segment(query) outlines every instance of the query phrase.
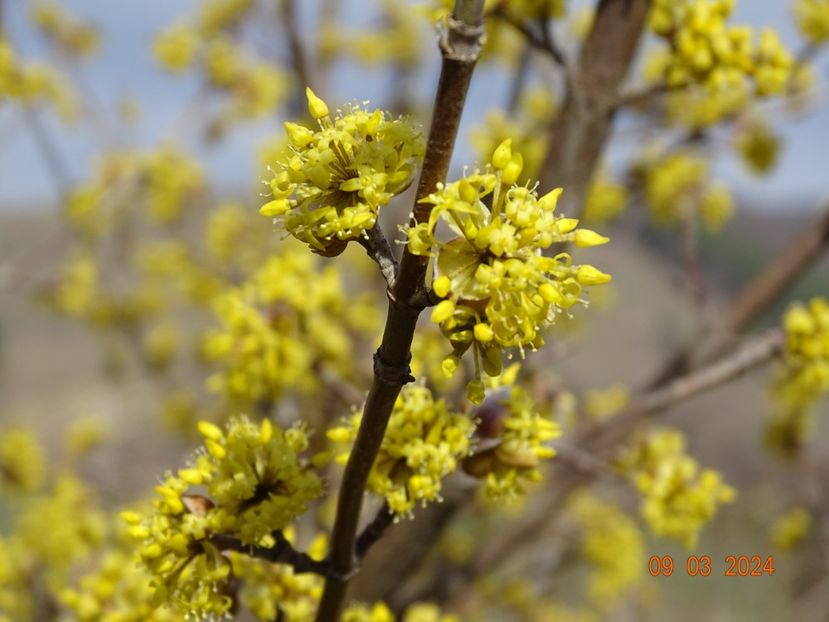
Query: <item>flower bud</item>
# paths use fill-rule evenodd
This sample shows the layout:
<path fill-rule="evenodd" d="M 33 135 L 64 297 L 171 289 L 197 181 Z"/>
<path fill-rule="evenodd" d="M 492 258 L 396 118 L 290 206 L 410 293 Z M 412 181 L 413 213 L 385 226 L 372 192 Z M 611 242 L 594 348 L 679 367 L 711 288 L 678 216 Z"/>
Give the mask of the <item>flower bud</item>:
<path fill-rule="evenodd" d="M 431 316 L 432 322 L 441 323 L 450 318 L 454 314 L 455 308 L 454 302 L 450 300 L 444 300 L 437 305 L 434 309 Z"/>
<path fill-rule="evenodd" d="M 328 106 L 322 99 L 317 96 L 310 87 L 306 87 L 306 95 L 308 102 L 308 107 L 310 115 L 315 119 L 319 119 L 328 116 L 329 112 Z"/>
<path fill-rule="evenodd" d="M 523 168 L 523 156 L 519 153 L 514 153 L 503 171 L 502 178 L 502 183 L 509 185 L 515 184 L 519 177 Z"/>
<path fill-rule="evenodd" d="M 498 170 L 503 170 L 510 162 L 512 158 L 511 143 L 511 139 L 508 138 L 501 142 L 494 152 L 491 161 L 493 167 Z"/>
<path fill-rule="evenodd" d="M 579 266 L 576 274 L 576 278 L 579 284 L 588 286 L 604 284 L 612 279 L 611 275 L 604 273 L 592 266 L 587 264 Z"/>
<path fill-rule="evenodd" d="M 609 238 L 601 235 L 589 229 L 579 229 L 575 231 L 574 240 L 576 246 L 583 247 L 589 247 L 601 245 L 609 242 Z"/>
<path fill-rule="evenodd" d="M 444 299 L 448 294 L 451 288 L 451 280 L 447 275 L 443 275 L 435 279 L 432 285 L 432 288 L 436 295 Z"/>
<path fill-rule="evenodd" d="M 290 142 L 293 146 L 301 148 L 306 146 L 313 141 L 314 134 L 310 129 L 295 123 L 285 121 L 284 126 Z"/>

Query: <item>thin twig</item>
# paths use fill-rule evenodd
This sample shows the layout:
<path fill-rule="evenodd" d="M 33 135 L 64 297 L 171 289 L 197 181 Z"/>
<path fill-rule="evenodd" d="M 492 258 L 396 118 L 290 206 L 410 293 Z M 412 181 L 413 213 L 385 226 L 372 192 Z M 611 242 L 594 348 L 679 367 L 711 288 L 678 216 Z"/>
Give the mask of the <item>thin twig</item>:
<path fill-rule="evenodd" d="M 356 541 L 355 552 L 358 560 L 362 560 L 371 548 L 383 535 L 386 531 L 394 522 L 394 515 L 387 503 L 384 503 L 378 511 L 375 517 L 364 529 L 358 537 Z"/>
<path fill-rule="evenodd" d="M 373 227 L 366 231 L 366 236 L 360 236 L 357 240 L 365 249 L 370 258 L 378 264 L 381 273 L 387 284 L 389 290 L 393 289 L 398 270 L 398 262 L 394 255 L 390 244 L 380 228 L 379 223 L 375 223 Z"/>
<path fill-rule="evenodd" d="M 542 41 L 546 49 L 548 50 L 555 61 L 564 68 L 568 68 L 568 62 L 563 52 L 557 42 L 552 27 L 552 19 L 549 13 L 551 8 L 549 3 L 544 4 L 544 15 L 538 21 Z"/>
<path fill-rule="evenodd" d="M 523 94 L 530 68 L 532 56 L 532 45 L 527 41 L 522 52 L 518 65 L 515 70 L 509 92 L 509 96 L 507 104 L 507 111 L 510 115 L 514 115 L 517 111 Z"/>
<path fill-rule="evenodd" d="M 731 355 L 697 371 L 672 381 L 662 388 L 652 391 L 637 399 L 629 407 L 606 421 L 591 428 L 584 433 L 584 441 L 578 445 L 588 448 L 592 453 L 602 447 L 605 451 L 618 442 L 642 420 L 699 394 L 720 386 L 769 361 L 780 353 L 785 343 L 785 333 L 779 328 L 774 328 L 755 338 Z"/>
<path fill-rule="evenodd" d="M 829 204 L 825 204 L 817 218 L 802 229 L 747 282 L 731 300 L 724 312 L 719 315 L 723 319 L 716 325 L 710 328 L 704 336 L 670 359 L 649 383 L 647 388 L 653 388 L 708 361 L 724 352 L 733 344 L 735 339 L 792 287 L 796 284 L 798 280 L 826 251 L 829 246 Z"/>
<path fill-rule="evenodd" d="M 557 46 L 550 32 L 546 27 L 546 24 L 542 24 L 541 32 L 538 33 L 533 30 L 530 25 L 520 19 L 501 6 L 499 6 L 491 12 L 492 16 L 501 20 L 516 30 L 523 35 L 529 45 L 545 53 L 557 63 L 566 68 L 567 62 L 563 53 Z"/>
<path fill-rule="evenodd" d="M 366 483 L 383 438 L 394 403 L 403 386 L 412 379 L 409 370 L 412 339 L 421 308 L 411 304 L 426 290 L 425 280 L 428 258 L 411 255 L 405 248 L 394 288 L 389 294 L 390 303 L 381 346 L 375 355 L 374 380 L 366 400 L 358 434 L 346 465 L 339 493 L 336 517 L 332 534 L 330 559 L 337 574 L 335 578 L 327 578 L 316 616 L 316 622 L 336 622 L 340 617 L 347 592 L 350 577 L 355 567 L 355 542 Z M 433 119 L 412 215 L 414 223 L 428 219 L 431 207 L 418 201 L 434 191 L 436 184 L 445 180 L 473 70 L 483 44 L 483 0 L 456 0 L 455 9 L 440 40 L 443 61 L 435 102 Z"/>
<path fill-rule="evenodd" d="M 305 553 L 300 552 L 295 549 L 281 531 L 274 531 L 272 535 L 276 541 L 275 545 L 270 548 L 245 544 L 237 537 L 220 534 L 210 537 L 208 541 L 222 551 L 233 551 L 245 554 L 251 557 L 265 561 L 284 564 L 292 566 L 297 574 L 312 573 L 326 577 L 337 576 L 331 564 L 327 561 L 315 560 Z"/>
<path fill-rule="evenodd" d="M 666 83 L 662 82 L 658 82 L 637 88 L 632 88 L 628 90 L 623 90 L 618 96 L 614 105 L 615 108 L 629 107 L 637 107 L 648 103 L 653 99 L 667 93 L 669 89 Z"/>
<path fill-rule="evenodd" d="M 286 35 L 290 53 L 292 67 L 297 80 L 301 88 L 297 90 L 304 93 L 304 87 L 311 86 L 317 86 L 312 84 L 308 69 L 305 52 L 300 37 L 301 30 L 296 15 L 296 4 L 295 0 L 281 0 L 281 10 L 282 24 Z"/>
<path fill-rule="evenodd" d="M 675 380 L 662 388 L 642 396 L 623 411 L 606 420 L 595 424 L 580 434 L 574 445 L 597 461 L 610 459 L 619 446 L 643 421 L 695 396 L 718 387 L 767 362 L 779 354 L 785 342 L 784 332 L 779 329 L 773 329 L 751 341 L 734 354 L 688 376 Z M 480 551 L 465 570 L 468 576 L 476 576 L 482 569 L 497 567 L 504 558 L 520 548 L 530 538 L 534 538 L 554 517 L 571 491 L 590 482 L 602 471 L 576 468 L 564 461 L 556 471 L 554 491 L 532 508 L 506 536 L 492 541 L 492 545 Z"/>
<path fill-rule="evenodd" d="M 537 541 L 540 533 L 555 520 L 570 494 L 578 488 L 614 472 L 609 463 L 621 442 L 645 420 L 665 412 L 674 406 L 693 397 L 722 385 L 742 374 L 767 362 L 779 353 L 783 346 L 784 338 L 782 330 L 774 329 L 747 344 L 735 354 L 691 375 L 676 380 L 665 387 L 642 396 L 624 410 L 610 418 L 594 424 L 580 433 L 567 445 L 557 448 L 561 459 L 555 461 L 551 484 L 543 498 L 539 497 L 535 504 L 528 504 L 528 508 L 511 528 L 500 530 L 496 537 L 488 538 L 469 561 L 455 569 L 458 578 L 468 582 L 493 568 L 498 568 L 506 558 L 515 554 L 524 546 Z M 408 598 L 397 596 L 391 599 L 396 605 L 398 600 L 409 602 Z M 431 587 L 427 587 L 418 594 L 432 593 Z"/>
<path fill-rule="evenodd" d="M 28 106 L 23 106 L 21 111 L 35 143 L 41 154 L 47 170 L 53 181 L 57 194 L 61 197 L 65 196 L 71 184 L 71 179 L 68 171 L 68 167 L 52 137 L 38 115 L 37 111 Z"/>

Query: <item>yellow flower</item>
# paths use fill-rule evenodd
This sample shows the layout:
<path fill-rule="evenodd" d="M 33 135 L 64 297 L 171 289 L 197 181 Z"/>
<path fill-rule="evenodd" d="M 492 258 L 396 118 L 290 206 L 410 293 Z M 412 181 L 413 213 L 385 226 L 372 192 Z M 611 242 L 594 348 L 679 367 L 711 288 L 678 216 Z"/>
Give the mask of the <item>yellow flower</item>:
<path fill-rule="evenodd" d="M 829 40 L 829 0 L 796 0 L 794 7 L 795 15 L 798 27 L 805 38 L 813 44 L 820 44 Z"/>
<path fill-rule="evenodd" d="M 772 532 L 772 538 L 774 545 L 784 550 L 790 550 L 803 541 L 810 531 L 812 523 L 812 517 L 809 511 L 803 507 L 795 507 L 778 518 L 773 527 Z"/>
<path fill-rule="evenodd" d="M 379 452 L 368 480 L 368 487 L 373 493 L 385 497 L 392 511 L 399 516 L 410 516 L 416 505 L 441 500 L 442 480 L 457 469 L 458 461 L 470 453 L 474 421 L 464 414 L 451 411 L 444 400 L 435 400 L 428 388 L 418 385 L 409 385 L 404 387 L 396 402 Z M 355 439 L 361 418 L 361 414 L 355 414 L 342 425 L 328 430 L 328 438 L 336 443 L 351 442 Z M 348 454 L 341 454 L 338 461 L 345 462 Z"/>
<path fill-rule="evenodd" d="M 179 73 L 190 67 L 196 58 L 199 42 L 197 30 L 185 22 L 178 22 L 173 24 L 161 33 L 157 35 L 153 43 L 153 53 L 160 65 L 169 71 Z"/>
<path fill-rule="evenodd" d="M 501 368 L 501 350 L 507 348 L 537 348 L 543 344 L 542 331 L 554 322 L 557 315 L 579 302 L 583 286 L 600 284 L 610 280 L 610 276 L 589 265 L 573 266 L 570 254 L 562 253 L 549 258 L 541 253 L 555 243 L 572 242 L 582 247 L 604 244 L 609 239 L 587 229 L 577 229 L 578 220 L 554 216 L 554 212 L 561 189 L 556 189 L 540 197 L 530 187 L 513 185 L 522 160 L 511 150 L 511 142 L 508 138 L 495 149 L 492 166 L 483 172 L 477 171 L 456 182 L 438 186 L 438 190 L 422 201 L 433 205 L 429 221 L 407 229 L 409 251 L 417 255 L 436 255 L 434 283 L 445 299 L 434 308 L 432 317 L 452 344 L 454 357 L 459 357 L 472 347 L 477 379 L 483 371 L 490 376 L 499 375 Z M 435 239 L 435 228 L 441 218 L 457 236 L 446 243 Z M 483 399 L 483 390 L 470 388 L 469 395 L 476 400 Z"/>
<path fill-rule="evenodd" d="M 35 490 L 43 484 L 46 470 L 44 453 L 33 434 L 26 430 L 16 427 L 12 427 L 5 430 L 0 436 L 0 489 L 7 487 L 28 491 Z"/>
<path fill-rule="evenodd" d="M 496 444 L 482 449 L 466 459 L 463 466 L 467 474 L 484 480 L 484 493 L 490 502 L 510 501 L 525 493 L 522 481 L 539 481 L 542 476 L 539 468 L 541 461 L 551 459 L 556 452 L 547 444 L 562 434 L 559 425 L 550 419 L 548 414 L 540 412 L 528 394 L 519 387 L 513 385 L 501 399 L 494 396 L 478 410 L 479 421 L 478 432 L 479 436 Z"/>
<path fill-rule="evenodd" d="M 807 305 L 795 304 L 784 314 L 783 323 L 787 338 L 786 352 L 774 386 L 776 410 L 767 430 L 767 441 L 775 448 L 789 455 L 799 450 L 813 426 L 815 405 L 829 389 L 829 303 L 825 298 L 815 297 Z"/>
<path fill-rule="evenodd" d="M 736 493 L 734 489 L 725 483 L 719 473 L 711 469 L 700 469 L 696 461 L 685 453 L 685 441 L 681 431 L 661 429 L 649 433 L 635 446 L 620 457 L 618 467 L 634 481 L 642 497 L 641 514 L 654 534 L 676 538 L 690 549 L 695 548 L 701 528 L 715 516 L 719 505 L 732 502 Z"/>
<path fill-rule="evenodd" d="M 425 149 L 425 142 L 421 133 L 406 119 L 395 119 L 380 110 L 369 112 L 358 104 L 350 105 L 332 118 L 325 103 L 308 88 L 309 113 L 318 121 L 319 129 L 315 131 L 293 123 L 285 123 L 290 146 L 275 165 L 270 185 L 273 199 L 259 210 L 264 215 L 277 218 L 293 236 L 309 245 L 316 252 L 329 256 L 341 253 L 347 241 L 355 239 L 374 226 L 380 208 L 408 187 Z"/>
<path fill-rule="evenodd" d="M 172 605 L 182 613 L 199 617 L 224 616 L 233 602 L 223 589 L 231 575 L 231 562 L 209 540 L 215 533 L 236 536 L 244 543 L 268 547 L 276 544 L 271 532 L 285 528 L 298 516 L 306 511 L 308 503 L 322 494 L 322 482 L 299 455 L 307 449 L 308 441 L 304 428 L 278 429 L 267 420 L 258 425 L 243 417 L 235 417 L 222 429 L 208 422 L 200 422 L 198 428 L 204 438 L 204 448 L 195 454 L 189 465 L 175 474 L 169 473 L 156 488 L 155 510 L 144 516 L 135 512 L 122 513 L 130 536 L 141 543 L 139 554 L 143 565 L 153 577 L 154 603 Z M 204 486 L 208 497 L 187 494 L 192 486 Z"/>
<path fill-rule="evenodd" d="M 592 569 L 589 581 L 589 590 L 592 597 L 605 609 L 613 607 L 628 590 L 640 582 L 645 566 L 645 545 L 643 536 L 635 521 L 620 508 L 611 503 L 606 502 L 582 492 L 568 503 L 568 509 L 579 520 L 582 531 L 580 546 L 584 557 Z"/>
<path fill-rule="evenodd" d="M 670 88 L 681 88 L 695 84 L 703 85 L 712 92 L 738 91 L 744 83 L 752 81 L 756 95 L 760 97 L 783 93 L 794 64 L 792 56 L 782 45 L 773 31 L 763 30 L 755 46 L 751 28 L 726 24 L 733 9 L 734 0 L 657 0 L 652 6 L 649 20 L 651 29 L 669 43 L 670 49 L 661 62 L 663 78 Z"/>

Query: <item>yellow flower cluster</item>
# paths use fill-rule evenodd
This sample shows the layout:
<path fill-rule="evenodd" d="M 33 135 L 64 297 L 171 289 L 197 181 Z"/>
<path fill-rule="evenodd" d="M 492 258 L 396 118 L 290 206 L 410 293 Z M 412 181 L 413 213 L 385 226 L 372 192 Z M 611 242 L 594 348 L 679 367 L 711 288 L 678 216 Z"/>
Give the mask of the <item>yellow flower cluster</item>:
<path fill-rule="evenodd" d="M 678 539 L 690 549 L 695 547 L 702 527 L 714 517 L 719 505 L 733 501 L 736 493 L 732 487 L 724 483 L 719 473 L 711 469 L 700 469 L 698 463 L 685 453 L 685 441 L 682 433 L 676 430 L 662 429 L 648 434 L 642 441 L 620 458 L 618 465 L 622 471 L 630 476 L 642 496 L 641 514 L 654 534 Z"/>
<path fill-rule="evenodd" d="M 256 618 L 265 622 L 280 620 L 287 622 L 307 622 L 313 620 L 323 588 L 324 578 L 312 573 L 297 574 L 291 566 L 283 564 L 275 564 L 261 561 L 242 554 L 233 553 L 231 557 L 234 577 L 242 582 L 238 594 L 239 600 Z M 315 538 L 308 547 L 307 554 L 315 560 L 321 561 L 327 553 L 327 538 L 322 535 Z M 293 528 L 288 528 L 284 535 L 289 542 L 293 543 L 295 536 Z"/>
<path fill-rule="evenodd" d="M 72 189 L 67 199 L 64 211 L 71 225 L 81 234 L 96 238 L 109 231 L 116 219 L 115 208 L 119 194 L 136 185 L 140 190 L 131 199 L 132 204 L 149 215 L 152 222 L 163 225 L 177 221 L 186 207 L 202 192 L 205 184 L 204 172 L 199 164 L 187 154 L 172 146 L 163 146 L 157 149 L 144 152 L 117 152 L 108 154 L 98 165 L 91 180 Z"/>
<path fill-rule="evenodd" d="M 494 404 L 485 403 L 477 412 L 482 422 L 477 433 L 486 441 L 481 449 L 465 460 L 463 466 L 468 475 L 485 479 L 484 494 L 492 502 L 511 501 L 525 493 L 522 481 L 540 482 L 542 475 L 539 468 L 542 460 L 550 460 L 556 452 L 546 443 L 562 435 L 560 427 L 539 410 L 528 394 L 521 387 L 513 386 L 503 399 L 493 396 Z"/>
<path fill-rule="evenodd" d="M 369 477 L 368 487 L 372 492 L 385 498 L 391 510 L 399 517 L 411 516 L 416 505 L 441 500 L 442 480 L 456 470 L 459 460 L 470 453 L 471 439 L 475 429 L 474 421 L 464 414 L 451 411 L 445 400 L 435 400 L 428 388 L 418 385 L 408 385 L 402 390 L 395 403 L 385 436 Z M 361 420 L 361 413 L 355 413 L 340 426 L 330 429 L 327 434 L 329 439 L 338 443 L 353 443 Z M 349 456 L 346 452 L 338 457 L 339 462 L 345 462 Z"/>
<path fill-rule="evenodd" d="M 157 36 L 153 45 L 153 51 L 157 61 L 166 69 L 175 73 L 180 73 L 197 64 L 210 85 L 227 94 L 231 101 L 211 129 L 215 132 L 221 132 L 227 124 L 237 119 L 261 118 L 272 114 L 277 106 L 283 102 L 289 90 L 289 78 L 283 70 L 273 64 L 248 56 L 234 40 L 233 29 L 255 4 L 252 0 L 212 0 L 202 3 L 194 21 L 178 20 Z"/>
<path fill-rule="evenodd" d="M 235 118 L 261 118 L 271 115 L 284 100 L 289 91 L 289 78 L 283 70 L 266 62 L 256 60 L 243 53 L 241 49 L 229 39 L 222 37 L 209 42 L 204 51 L 204 69 L 210 84 L 228 93 L 231 98 L 231 103 L 225 114 L 229 121 Z"/>
<path fill-rule="evenodd" d="M 259 426 L 242 416 L 229 421 L 225 431 L 210 423 L 200 422 L 199 429 L 204 438 L 204 448 L 195 455 L 189 466 L 168 475 L 156 488 L 157 495 L 152 512 L 145 516 L 135 512 L 125 512 L 121 515 L 129 525 L 128 535 L 141 542 L 140 557 L 153 577 L 155 604 L 167 603 L 183 613 L 198 617 L 221 616 L 228 612 L 232 600 L 222 589 L 231 572 L 231 563 L 210 541 L 211 535 L 222 534 L 238 536 L 242 542 L 268 547 L 276 544 L 272 532 L 286 527 L 292 520 L 306 511 L 308 503 L 322 493 L 321 480 L 301 461 L 300 454 L 308 448 L 307 435 L 300 426 L 283 431 L 264 419 Z M 204 485 L 210 498 L 187 494 L 190 488 Z"/>
<path fill-rule="evenodd" d="M 253 6 L 253 0 L 209 0 L 200 3 L 199 11 L 195 18 L 195 23 L 185 20 L 178 20 L 156 37 L 153 46 L 154 55 L 159 63 L 169 71 L 180 72 L 192 65 L 198 55 L 202 42 L 223 38 L 225 32 L 233 28 L 247 13 Z"/>
<path fill-rule="evenodd" d="M 787 345 L 783 365 L 775 384 L 774 393 L 777 406 L 766 433 L 766 440 L 770 445 L 790 455 L 800 449 L 813 425 L 814 406 L 821 396 L 829 390 L 829 303 L 825 298 L 817 297 L 811 300 L 808 305 L 796 304 L 787 311 L 783 319 L 783 324 L 787 337 Z"/>
<path fill-rule="evenodd" d="M 812 44 L 822 44 L 829 40 L 829 0 L 796 0 L 794 7 L 794 11 L 798 27 L 805 38 Z"/>
<path fill-rule="evenodd" d="M 732 197 L 725 185 L 711 181 L 708 162 L 704 159 L 685 152 L 679 152 L 663 158 L 653 159 L 640 165 L 644 176 L 644 188 L 645 198 L 651 217 L 656 224 L 664 226 L 673 225 L 687 218 L 698 217 L 707 229 L 714 232 L 720 230 L 731 217 L 734 210 Z"/>
<path fill-rule="evenodd" d="M 781 146 L 781 138 L 770 126 L 758 119 L 750 122 L 740 129 L 737 140 L 738 153 L 750 171 L 758 175 L 765 175 L 773 169 L 779 157 Z"/>
<path fill-rule="evenodd" d="M 420 64 L 423 38 L 418 22 L 412 19 L 412 6 L 403 0 L 382 0 L 379 4 L 382 10 L 383 19 L 380 27 L 345 33 L 338 30 L 329 29 L 324 40 L 320 42 L 326 54 L 347 53 L 363 63 L 372 65 L 390 63 L 405 70 L 413 70 Z"/>
<path fill-rule="evenodd" d="M 162 287 L 166 285 L 173 285 L 173 291 L 181 294 L 187 299 L 197 304 L 202 305 L 212 302 L 220 292 L 224 284 L 223 280 L 199 259 L 194 250 L 179 240 L 168 239 L 161 241 L 146 242 L 139 245 L 136 252 L 136 262 L 145 279 L 144 288 Z"/>
<path fill-rule="evenodd" d="M 100 43 L 100 35 L 96 28 L 91 23 L 79 20 L 70 14 L 58 3 L 52 0 L 37 2 L 32 11 L 33 21 L 37 26 L 62 52 L 81 57 L 93 55 L 97 50 Z"/>
<path fill-rule="evenodd" d="M 783 381 L 787 386 L 788 396 L 797 401 L 815 401 L 820 394 L 829 391 L 829 301 L 821 297 L 811 299 L 808 306 L 797 304 L 788 310 L 783 320 L 783 324 L 787 335 L 787 343 L 785 365 L 785 377 Z"/>
<path fill-rule="evenodd" d="M 196 20 L 199 30 L 207 36 L 213 35 L 221 31 L 231 28 L 240 21 L 255 4 L 255 0 L 203 0 L 200 4 Z"/>
<path fill-rule="evenodd" d="M 33 568 L 35 562 L 23 543 L 13 537 L 8 538 L 0 537 L 0 622 L 27 622 L 33 619 L 33 613 L 36 608 L 31 590 L 30 584 Z"/>
<path fill-rule="evenodd" d="M 162 371 L 168 368 L 172 362 L 179 348 L 180 335 L 175 326 L 168 323 L 162 323 L 152 327 L 144 334 L 142 346 L 143 350 L 143 358 L 150 368 L 158 371 Z"/>
<path fill-rule="evenodd" d="M 158 311 L 160 303 L 157 293 L 147 288 L 138 288 L 130 292 L 116 294 L 103 291 L 98 267 L 92 257 L 80 256 L 66 263 L 57 282 L 43 294 L 43 301 L 56 311 L 83 320 L 96 327 L 134 327 L 140 318 L 150 316 Z"/>
<path fill-rule="evenodd" d="M 274 400 L 287 390 L 309 392 L 318 387 L 319 366 L 331 368 L 343 377 L 354 373 L 352 361 L 354 336 L 372 331 L 376 327 L 377 310 L 367 296 L 347 299 L 339 272 L 333 265 L 319 271 L 315 258 L 300 249 L 290 249 L 272 257 L 242 286 L 227 291 L 215 301 L 214 311 L 222 327 L 207 331 L 202 343 L 202 354 L 209 361 L 221 364 L 222 370 L 210 378 L 209 387 L 243 403 Z"/>
<path fill-rule="evenodd" d="M 266 237 L 258 218 L 252 218 L 256 215 L 238 203 L 226 203 L 218 206 L 211 211 L 207 218 L 204 229 L 205 246 L 211 258 L 224 267 L 238 270 L 245 274 L 253 272 L 266 254 L 265 242 Z"/>
<path fill-rule="evenodd" d="M 583 209 L 583 220 L 591 224 L 605 224 L 614 220 L 624 213 L 629 203 L 629 191 L 625 185 L 613 179 L 606 171 L 602 169 L 596 173 L 590 185 Z"/>
<path fill-rule="evenodd" d="M 670 91 L 667 96 L 666 107 L 668 119 L 677 124 L 693 131 L 702 129 L 734 116 L 745 108 L 750 100 L 750 95 L 747 90 L 734 89 L 714 92 L 701 87 L 690 87 L 681 91 Z"/>
<path fill-rule="evenodd" d="M 82 256 L 67 262 L 63 269 L 63 274 L 54 292 L 51 296 L 50 301 L 56 309 L 70 316 L 81 317 L 87 314 L 92 308 L 94 304 L 98 280 L 98 270 L 93 260 L 89 257 Z"/>
<path fill-rule="evenodd" d="M 187 69 L 193 64 L 199 49 L 199 35 L 196 29 L 186 22 L 178 21 L 169 26 L 166 30 L 157 35 L 153 44 L 153 52 L 158 63 L 168 71 L 176 73 L 182 72 Z"/>
<path fill-rule="evenodd" d="M 42 561 L 47 583 L 53 588 L 64 580 L 64 574 L 74 562 L 91 554 L 100 547 L 107 533 L 108 523 L 104 513 L 98 509 L 94 493 L 86 484 L 71 475 L 63 475 L 43 493 L 30 499 L 18 516 L 15 536 L 25 548 L 28 554 Z"/>
<path fill-rule="evenodd" d="M 598 420 L 605 419 L 612 416 L 620 411 L 628 405 L 631 399 L 631 393 L 628 387 L 622 383 L 616 383 L 603 389 L 588 390 L 585 394 L 584 403 L 584 412 L 589 418 Z"/>
<path fill-rule="evenodd" d="M 67 473 L 44 484 L 45 467 L 43 453 L 31 435 L 14 426 L 0 434 L 0 505 L 2 512 L 0 543 L 0 622 L 32 622 L 54 618 L 58 593 L 81 564 L 86 564 L 105 541 L 109 525 L 105 514 L 100 511 L 93 491 L 81 481 Z"/>
<path fill-rule="evenodd" d="M 22 428 L 12 427 L 0 433 L 0 490 L 7 488 L 15 490 L 30 491 L 40 488 L 44 482 L 46 472 L 45 459 L 42 449 L 32 433 Z"/>
<path fill-rule="evenodd" d="M 630 589 L 640 581 L 645 567 L 645 545 L 643 536 L 635 521 L 617 506 L 587 494 L 583 494 L 576 497 L 568 508 L 581 525 L 582 533 L 580 541 L 581 551 L 586 561 L 593 569 L 589 581 L 589 591 L 592 599 L 604 608 L 609 609 Z"/>
<path fill-rule="evenodd" d="M 31 105 L 46 102 L 52 104 L 61 117 L 68 120 L 76 115 L 76 101 L 73 93 L 57 73 L 45 65 L 34 63 L 23 63 L 18 59 L 10 42 L 0 34 L 0 103 L 7 99 L 18 100 L 23 104 Z"/>
<path fill-rule="evenodd" d="M 791 54 L 785 49 L 774 31 L 767 28 L 761 32 L 759 42 L 755 45 L 751 28 L 726 25 L 733 8 L 736 0 L 659 0 L 653 4 L 650 15 L 650 27 L 658 35 L 666 39 L 670 46 L 670 51 L 662 60 L 664 78 L 669 87 L 682 87 L 692 84 L 702 84 L 714 91 L 724 91 L 744 88 L 746 80 L 752 79 L 757 96 L 780 94 L 785 90 L 794 63 Z"/>
<path fill-rule="evenodd" d="M 131 552 L 121 548 L 114 548 L 105 552 L 95 568 L 85 574 L 79 579 L 77 587 L 66 587 L 60 590 L 59 595 L 60 601 L 68 610 L 67 622 L 185 622 L 185 616 L 173 609 L 165 607 L 157 608 L 152 602 L 151 578 L 144 567 L 137 565 Z"/>
<path fill-rule="evenodd" d="M 204 174 L 200 165 L 186 154 L 172 147 L 164 147 L 158 150 L 152 151 L 143 156 L 141 164 L 146 178 L 146 207 L 150 215 L 156 222 L 163 224 L 175 221 L 188 201 L 196 197 L 204 187 Z"/>
<path fill-rule="evenodd" d="M 424 136 L 406 118 L 395 119 L 381 110 L 367 111 L 358 104 L 350 105 L 332 118 L 327 105 L 308 88 L 306 92 L 310 114 L 318 123 L 319 129 L 315 131 L 304 126 L 289 122 L 285 124 L 290 146 L 279 161 L 275 163 L 270 187 L 273 199 L 259 210 L 263 215 L 278 218 L 290 234 L 310 246 L 315 252 L 328 256 L 340 254 L 349 240 L 356 239 L 374 226 L 380 209 L 410 185 L 425 148 Z"/>
<path fill-rule="evenodd" d="M 525 347 L 537 348 L 544 344 L 542 331 L 556 320 L 556 316 L 580 301 L 583 287 L 606 283 L 611 277 L 588 264 L 574 266 L 568 253 L 560 253 L 553 257 L 543 256 L 542 251 L 559 242 L 573 242 L 582 248 L 606 243 L 609 239 L 587 229 L 577 229 L 578 219 L 555 216 L 554 212 L 561 189 L 556 189 L 539 198 L 535 189 L 514 184 L 522 171 L 522 156 L 511 151 L 511 142 L 508 138 L 495 151 L 485 172 L 476 171 L 457 182 L 439 185 L 437 191 L 422 201 L 433 205 L 429 220 L 407 229 L 409 251 L 417 255 L 436 255 L 436 272 L 433 284 L 434 292 L 443 299 L 433 310 L 432 317 L 453 345 L 453 353 L 443 363 L 448 376 L 453 374 L 463 354 L 472 347 L 477 381 L 468 388 L 469 397 L 478 404 L 483 396 L 481 373 L 498 376 L 502 366 L 501 349 L 517 347 L 523 352 Z M 445 243 L 435 239 L 436 226 L 442 218 L 457 236 Z"/>
<path fill-rule="evenodd" d="M 808 535 L 812 525 L 812 516 L 808 509 L 801 507 L 795 507 L 778 518 L 772 529 L 772 540 L 775 546 L 784 550 L 791 550 L 804 540 Z"/>

